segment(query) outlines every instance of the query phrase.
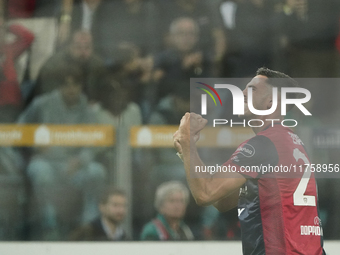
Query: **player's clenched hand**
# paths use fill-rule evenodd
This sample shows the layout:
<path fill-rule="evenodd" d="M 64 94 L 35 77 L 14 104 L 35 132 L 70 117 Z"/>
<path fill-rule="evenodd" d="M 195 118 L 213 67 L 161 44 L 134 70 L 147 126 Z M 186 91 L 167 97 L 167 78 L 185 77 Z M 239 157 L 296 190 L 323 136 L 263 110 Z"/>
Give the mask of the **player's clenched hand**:
<path fill-rule="evenodd" d="M 205 126 L 207 124 L 207 120 L 203 118 L 199 115 L 194 113 L 186 113 L 182 118 L 180 124 L 178 132 L 175 132 L 178 134 L 175 134 L 177 139 L 173 139 L 181 143 L 180 141 L 183 140 L 188 142 L 193 141 L 193 142 L 197 142 L 199 138 L 200 132 Z M 176 148 L 176 143 L 175 146 Z"/>
<path fill-rule="evenodd" d="M 173 136 L 173 140 L 175 149 L 181 154 L 183 153 L 182 146 L 180 142 L 181 141 L 188 141 L 186 142 L 190 143 L 190 126 L 184 125 L 184 119 L 188 119 L 189 113 L 186 113 L 182 118 L 181 120 L 179 129 L 177 130 Z M 181 127 L 182 125 L 182 129 Z"/>
<path fill-rule="evenodd" d="M 190 136 L 193 137 L 194 137 L 195 142 L 198 140 L 200 131 L 205 127 L 208 121 L 201 116 L 201 115 L 194 113 L 190 113 Z"/>
<path fill-rule="evenodd" d="M 183 153 L 182 151 L 182 147 L 179 141 L 180 137 L 179 130 L 177 130 L 173 136 L 173 138 L 174 146 L 177 152 L 181 154 Z"/>

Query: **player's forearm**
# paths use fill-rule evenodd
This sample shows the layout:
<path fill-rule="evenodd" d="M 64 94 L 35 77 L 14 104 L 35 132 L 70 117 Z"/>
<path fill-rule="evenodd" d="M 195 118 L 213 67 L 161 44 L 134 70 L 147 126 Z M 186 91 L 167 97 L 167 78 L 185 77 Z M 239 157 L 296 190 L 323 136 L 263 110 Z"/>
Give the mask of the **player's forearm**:
<path fill-rule="evenodd" d="M 212 204 L 223 198 L 228 196 L 231 194 L 244 183 L 243 180 L 232 178 L 235 176 L 223 176 L 228 178 L 215 178 L 207 172 L 205 173 L 200 172 L 198 177 L 196 171 L 197 167 L 204 168 L 206 167 L 198 155 L 196 144 L 199 138 L 201 131 L 207 123 L 207 120 L 203 119 L 201 116 L 194 113 L 187 113 L 182 117 L 179 129 L 174 135 L 174 146 L 179 153 L 182 153 L 187 180 L 193 196 L 195 199 L 197 204 L 204 206 Z"/>
<path fill-rule="evenodd" d="M 191 172 L 194 171 L 194 167 L 197 166 L 204 166 L 204 164 L 200 158 L 198 154 L 197 149 L 195 148 L 190 149 L 190 145 L 189 147 L 183 148 L 183 158 L 186 175 L 186 178 L 188 182 L 191 192 L 195 200 L 198 205 L 202 205 L 204 204 L 206 199 L 205 196 L 205 184 L 204 186 L 205 179 L 197 178 L 193 178 L 195 177 L 191 176 Z"/>
<path fill-rule="evenodd" d="M 201 173 L 198 179 L 195 175 L 194 177 L 196 166 L 205 167 L 205 165 L 202 161 L 198 153 L 197 148 L 193 141 L 183 146 L 183 158 L 186 175 L 187 180 L 192 194 L 197 204 L 201 206 L 206 206 L 211 204 L 217 200 L 216 196 L 213 192 L 213 179 L 209 173 Z"/>
<path fill-rule="evenodd" d="M 225 212 L 230 210 L 234 208 L 238 205 L 239 194 L 239 190 L 237 190 L 232 193 L 232 194 L 227 197 L 223 198 L 220 200 L 214 203 L 213 205 L 217 210 L 221 212 Z"/>
<path fill-rule="evenodd" d="M 199 178 L 197 178 L 195 170 L 198 165 L 201 169 L 205 167 L 205 165 L 200 158 L 194 141 L 186 143 L 182 141 L 182 148 L 183 158 L 186 175 L 187 180 L 192 194 L 197 204 L 201 206 L 207 206 L 218 202 L 216 205 L 220 207 L 219 210 L 224 211 L 234 208 L 237 204 L 239 187 L 245 182 L 245 178 L 233 178 L 236 176 L 220 176 L 220 178 L 214 176 L 208 173 L 199 172 Z M 222 198 L 224 201 L 219 202 Z"/>

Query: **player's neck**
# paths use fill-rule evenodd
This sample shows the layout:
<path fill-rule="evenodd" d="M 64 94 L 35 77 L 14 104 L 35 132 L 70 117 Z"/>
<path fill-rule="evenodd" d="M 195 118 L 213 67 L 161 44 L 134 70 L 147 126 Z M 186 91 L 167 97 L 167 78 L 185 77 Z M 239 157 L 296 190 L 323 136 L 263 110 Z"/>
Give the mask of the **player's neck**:
<path fill-rule="evenodd" d="M 280 122 L 284 119 L 281 117 L 277 117 L 265 116 L 265 118 L 258 118 L 262 120 L 264 124 L 262 125 L 260 124 L 262 124 L 259 120 L 258 123 L 257 123 L 253 121 L 252 124 L 253 126 L 257 126 L 256 127 L 252 127 L 253 132 L 256 134 L 257 134 L 262 131 L 272 126 L 277 122 Z"/>
<path fill-rule="evenodd" d="M 252 129 L 255 134 L 257 134 L 262 131 L 269 127 L 271 125 L 265 125 L 267 126 L 257 127 L 253 127 Z"/>

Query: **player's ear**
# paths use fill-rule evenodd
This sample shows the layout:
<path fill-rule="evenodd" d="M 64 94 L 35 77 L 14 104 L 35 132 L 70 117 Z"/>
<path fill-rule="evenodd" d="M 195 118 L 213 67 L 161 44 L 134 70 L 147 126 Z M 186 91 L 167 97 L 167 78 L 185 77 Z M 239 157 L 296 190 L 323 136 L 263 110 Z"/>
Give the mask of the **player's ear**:
<path fill-rule="evenodd" d="M 267 105 L 267 109 L 271 109 L 273 102 L 273 101 L 271 98 Z"/>

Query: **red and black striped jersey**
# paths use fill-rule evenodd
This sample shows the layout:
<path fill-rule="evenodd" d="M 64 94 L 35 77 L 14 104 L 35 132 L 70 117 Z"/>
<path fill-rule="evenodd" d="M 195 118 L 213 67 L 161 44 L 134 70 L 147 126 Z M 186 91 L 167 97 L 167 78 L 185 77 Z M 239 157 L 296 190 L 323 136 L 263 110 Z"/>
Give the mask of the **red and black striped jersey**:
<path fill-rule="evenodd" d="M 229 160 L 223 165 L 236 167 L 237 171 L 248 179 L 240 191 L 238 207 L 239 218 L 241 225 L 243 254 L 250 255 L 286 255 L 297 254 L 320 255 L 324 253 L 323 248 L 322 227 L 318 212 L 316 180 L 314 174 L 306 167 L 310 162 L 302 141 L 291 129 L 277 124 L 260 132 L 254 137 L 241 144 Z"/>

